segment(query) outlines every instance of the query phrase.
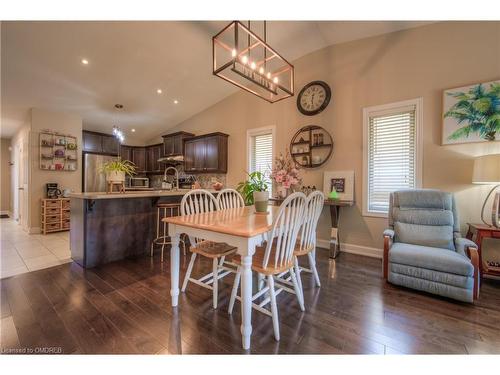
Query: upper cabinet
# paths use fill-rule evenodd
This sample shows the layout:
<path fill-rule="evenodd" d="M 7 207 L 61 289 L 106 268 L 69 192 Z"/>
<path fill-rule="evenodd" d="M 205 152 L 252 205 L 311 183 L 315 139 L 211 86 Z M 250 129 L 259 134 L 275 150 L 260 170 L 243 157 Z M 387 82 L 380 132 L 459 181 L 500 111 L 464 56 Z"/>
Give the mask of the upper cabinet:
<path fill-rule="evenodd" d="M 83 151 L 87 152 L 107 154 L 114 155 L 118 155 L 119 144 L 118 140 L 114 137 L 110 135 L 94 132 L 87 131 L 83 131 Z"/>
<path fill-rule="evenodd" d="M 132 150 L 132 162 L 135 164 L 137 173 L 142 173 L 147 171 L 146 160 L 146 151 L 145 147 L 133 147 Z"/>
<path fill-rule="evenodd" d="M 184 142 L 185 147 L 184 154 L 184 169 L 186 172 L 197 173 L 227 173 L 228 135 L 223 133 L 212 133 L 204 135 L 190 138 Z"/>
<path fill-rule="evenodd" d="M 158 162 L 158 160 L 161 156 L 162 148 L 163 148 L 163 144 L 156 144 L 158 145 L 154 145 L 148 146 L 146 148 L 146 159 L 147 171 L 150 172 L 160 172 L 162 171 L 162 167 L 161 163 Z"/>
<path fill-rule="evenodd" d="M 194 136 L 194 134 L 185 132 L 178 132 L 162 136 L 164 141 L 163 146 L 163 156 L 178 156 L 184 154 L 184 141 Z"/>

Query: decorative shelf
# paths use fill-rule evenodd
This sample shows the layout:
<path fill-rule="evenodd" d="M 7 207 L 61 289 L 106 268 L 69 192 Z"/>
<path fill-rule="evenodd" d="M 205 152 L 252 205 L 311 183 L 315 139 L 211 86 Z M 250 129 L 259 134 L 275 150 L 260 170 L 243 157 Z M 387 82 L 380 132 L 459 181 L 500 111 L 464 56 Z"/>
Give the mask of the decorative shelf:
<path fill-rule="evenodd" d="M 41 170 L 60 171 L 76 171 L 77 169 L 78 153 L 77 137 L 70 135 L 58 133 L 48 130 L 40 131 L 39 138 L 39 145 L 40 149 L 39 160 L 39 167 Z"/>
<path fill-rule="evenodd" d="M 330 134 L 322 127 L 315 125 L 308 125 L 310 126 L 305 126 L 295 133 L 290 144 L 290 153 L 296 164 L 305 168 L 316 168 L 321 166 L 328 160 L 332 153 L 333 149 L 333 140 Z"/>

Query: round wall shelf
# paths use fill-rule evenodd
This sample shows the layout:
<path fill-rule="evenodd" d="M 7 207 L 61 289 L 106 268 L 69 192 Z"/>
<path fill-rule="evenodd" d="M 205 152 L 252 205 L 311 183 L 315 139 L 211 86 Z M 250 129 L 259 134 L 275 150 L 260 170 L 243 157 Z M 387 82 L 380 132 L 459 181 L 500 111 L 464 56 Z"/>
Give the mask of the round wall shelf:
<path fill-rule="evenodd" d="M 297 165 L 304 168 L 315 168 L 321 166 L 328 160 L 332 153 L 333 149 L 333 140 L 330 134 L 322 127 L 315 125 L 308 125 L 310 126 L 305 126 L 295 133 L 290 144 L 290 152 L 292 157 Z"/>

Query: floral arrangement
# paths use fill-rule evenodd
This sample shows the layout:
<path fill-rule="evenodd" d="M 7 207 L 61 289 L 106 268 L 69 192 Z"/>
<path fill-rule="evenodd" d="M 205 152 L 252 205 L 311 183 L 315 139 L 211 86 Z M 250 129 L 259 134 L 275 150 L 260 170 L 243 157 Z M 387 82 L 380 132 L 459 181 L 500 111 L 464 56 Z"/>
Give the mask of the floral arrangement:
<path fill-rule="evenodd" d="M 281 152 L 279 157 L 275 158 L 274 165 L 272 170 L 271 177 L 279 186 L 285 189 L 290 189 L 297 185 L 301 184 L 302 180 L 300 176 L 300 172 L 299 169 L 291 158 L 287 150 L 285 157 Z"/>

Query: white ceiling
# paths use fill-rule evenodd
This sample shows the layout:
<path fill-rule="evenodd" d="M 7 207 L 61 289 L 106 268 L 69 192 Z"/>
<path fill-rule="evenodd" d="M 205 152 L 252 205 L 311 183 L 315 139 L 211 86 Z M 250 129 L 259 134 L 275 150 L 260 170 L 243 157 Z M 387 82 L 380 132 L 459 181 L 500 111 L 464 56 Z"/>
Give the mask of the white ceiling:
<path fill-rule="evenodd" d="M 229 21 L 191 22 L 149 22 L 2 22 L 1 37 L 1 95 L 2 112 L 1 137 L 11 137 L 26 119 L 31 107 L 74 112 L 82 116 L 84 129 L 110 132 L 113 124 L 118 124 L 128 135 L 131 128 L 137 128 L 134 138 L 147 141 L 235 92 L 236 87 L 212 75 L 211 68 L 211 37 Z M 268 42 L 289 61 L 326 46 L 423 25 L 430 22 L 360 21 L 273 21 L 268 23 Z M 115 103 L 122 103 L 125 108 L 119 115 L 113 107 Z M 89 59 L 89 65 L 81 65 L 81 58 Z M 156 93 L 157 88 L 164 90 L 162 96 Z M 173 104 L 174 99 L 179 100 L 179 104 Z"/>

